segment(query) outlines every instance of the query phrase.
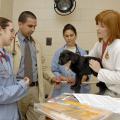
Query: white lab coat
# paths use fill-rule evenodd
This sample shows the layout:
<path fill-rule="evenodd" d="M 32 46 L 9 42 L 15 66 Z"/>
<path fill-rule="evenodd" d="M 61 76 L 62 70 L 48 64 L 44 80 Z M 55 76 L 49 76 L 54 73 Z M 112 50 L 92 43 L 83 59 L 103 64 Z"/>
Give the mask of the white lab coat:
<path fill-rule="evenodd" d="M 104 82 L 108 88 L 110 90 L 118 94 L 120 94 L 120 39 L 115 39 L 117 40 L 113 40 L 115 41 L 111 43 L 113 44 L 108 45 L 103 55 L 102 62 L 103 66 L 98 73 L 97 79 L 100 81 Z M 91 51 L 90 50 L 89 56 L 99 57 L 100 58 L 102 54 L 102 44 L 104 43 L 100 42 L 97 42 Z"/>

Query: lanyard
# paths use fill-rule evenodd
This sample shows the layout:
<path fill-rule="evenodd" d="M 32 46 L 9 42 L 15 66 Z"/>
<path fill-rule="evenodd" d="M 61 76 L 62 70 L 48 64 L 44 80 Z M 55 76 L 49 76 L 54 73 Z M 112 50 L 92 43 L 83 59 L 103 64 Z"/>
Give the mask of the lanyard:
<path fill-rule="evenodd" d="M 1 63 L 3 63 L 2 58 L 4 58 L 7 62 L 7 58 L 8 59 L 6 54 L 0 51 L 0 59 Z"/>
<path fill-rule="evenodd" d="M 76 50 L 75 54 L 76 53 L 79 54 L 80 56 L 81 54 L 77 46 L 77 44 L 75 44 Z M 68 45 L 64 45 L 64 49 L 66 46 Z"/>
<path fill-rule="evenodd" d="M 103 42 L 102 48 L 102 52 L 101 59 L 102 59 L 105 51 L 107 47 L 109 42 L 108 43 L 109 39 L 108 38 L 107 42 Z"/>
<path fill-rule="evenodd" d="M 15 39 L 18 32 L 17 33 L 16 31 L 15 36 L 13 40 L 13 44 L 12 55 L 14 56 L 16 54 L 15 45 Z"/>

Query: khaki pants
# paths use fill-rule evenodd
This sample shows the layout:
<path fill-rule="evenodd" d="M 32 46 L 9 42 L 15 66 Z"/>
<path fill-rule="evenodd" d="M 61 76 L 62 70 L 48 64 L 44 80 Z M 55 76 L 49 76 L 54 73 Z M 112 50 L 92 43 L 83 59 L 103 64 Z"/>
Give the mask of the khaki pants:
<path fill-rule="evenodd" d="M 22 120 L 44 120 L 45 118 L 43 117 L 45 116 L 34 111 L 34 103 L 38 103 L 39 102 L 38 97 L 38 86 L 32 86 L 34 87 L 30 87 L 28 93 L 24 98 L 19 101 L 19 108 L 21 112 L 22 116 Z"/>

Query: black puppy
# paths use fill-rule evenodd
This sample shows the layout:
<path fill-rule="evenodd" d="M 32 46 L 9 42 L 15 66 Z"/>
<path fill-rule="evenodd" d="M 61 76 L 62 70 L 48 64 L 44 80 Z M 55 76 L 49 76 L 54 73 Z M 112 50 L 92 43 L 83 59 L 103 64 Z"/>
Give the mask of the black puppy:
<path fill-rule="evenodd" d="M 80 86 L 83 74 L 84 75 L 88 75 L 93 74 L 95 76 L 99 75 L 89 67 L 89 60 L 94 59 L 92 60 L 97 60 L 100 64 L 102 68 L 101 59 L 95 57 L 85 56 L 80 56 L 79 54 L 75 53 L 72 52 L 68 50 L 64 50 L 60 55 L 58 64 L 62 65 L 66 65 L 65 64 L 69 62 L 67 61 L 71 61 L 70 68 L 75 74 L 76 72 L 76 80 L 75 85 L 72 85 L 71 88 L 72 89 L 76 92 L 74 93 L 79 93 L 80 89 Z M 97 85 L 100 89 L 99 93 L 102 94 L 103 94 L 107 87 L 106 86 L 103 82 L 99 82 Z"/>

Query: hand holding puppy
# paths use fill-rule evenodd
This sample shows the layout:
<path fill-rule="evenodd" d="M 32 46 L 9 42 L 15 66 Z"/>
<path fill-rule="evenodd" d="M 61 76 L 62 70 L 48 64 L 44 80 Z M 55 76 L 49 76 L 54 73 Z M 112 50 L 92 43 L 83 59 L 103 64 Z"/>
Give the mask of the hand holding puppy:
<path fill-rule="evenodd" d="M 24 77 L 24 79 L 25 83 L 29 86 L 30 85 L 32 81 L 27 77 Z"/>

